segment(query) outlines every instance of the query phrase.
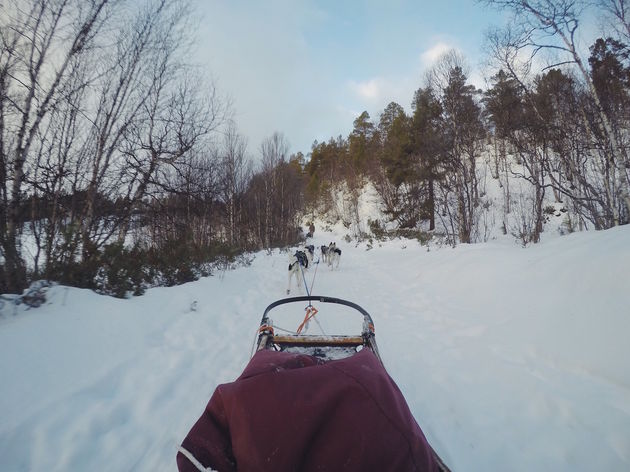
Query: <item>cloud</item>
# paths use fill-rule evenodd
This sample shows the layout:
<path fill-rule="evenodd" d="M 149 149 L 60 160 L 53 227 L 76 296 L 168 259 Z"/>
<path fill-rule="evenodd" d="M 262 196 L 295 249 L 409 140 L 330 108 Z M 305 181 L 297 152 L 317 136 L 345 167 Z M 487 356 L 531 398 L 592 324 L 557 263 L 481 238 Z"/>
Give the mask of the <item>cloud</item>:
<path fill-rule="evenodd" d="M 383 80 L 379 78 L 373 78 L 366 81 L 360 82 L 350 81 L 349 84 L 350 89 L 362 100 L 370 102 L 377 101 L 381 96 L 383 92 Z"/>
<path fill-rule="evenodd" d="M 406 95 L 412 85 L 412 78 L 405 76 L 395 76 L 391 77 L 374 77 L 364 81 L 348 81 L 348 87 L 353 95 L 361 103 L 371 105 L 377 105 L 394 100 L 399 99 L 401 95 Z"/>
<path fill-rule="evenodd" d="M 412 99 L 414 90 L 418 88 L 418 80 L 413 76 L 374 77 L 363 81 L 347 81 L 347 87 L 350 92 L 339 107 L 343 112 L 340 116 L 351 116 L 353 121 L 360 113 L 355 110 L 368 111 L 373 121 L 377 121 L 380 114 L 389 102 L 395 102 L 399 104 L 409 111 L 409 107 Z"/>
<path fill-rule="evenodd" d="M 436 62 L 441 55 L 447 52 L 452 49 L 458 49 L 444 42 L 438 42 L 428 49 L 421 54 L 421 60 L 423 65 L 427 66 L 431 65 Z"/>

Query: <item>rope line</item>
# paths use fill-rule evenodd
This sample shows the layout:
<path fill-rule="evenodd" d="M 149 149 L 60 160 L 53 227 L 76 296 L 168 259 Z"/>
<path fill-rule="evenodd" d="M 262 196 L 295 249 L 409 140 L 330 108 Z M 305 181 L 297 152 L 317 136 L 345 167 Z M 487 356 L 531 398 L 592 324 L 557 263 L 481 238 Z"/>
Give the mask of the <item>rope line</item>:
<path fill-rule="evenodd" d="M 314 318 L 314 319 L 321 331 L 323 335 L 327 335 L 326 334 L 318 319 L 319 318 Z"/>
<path fill-rule="evenodd" d="M 299 335 L 303 329 L 308 329 L 308 325 L 310 320 L 314 318 L 317 313 L 317 309 L 313 307 L 310 299 L 308 305 L 306 308 L 306 313 L 305 317 L 303 321 L 298 328 L 296 332 Z M 304 286 L 307 294 L 310 298 L 312 292 L 316 277 L 320 260 L 318 257 L 317 261 L 313 262 L 315 265 L 315 269 L 311 283 L 310 290 L 306 281 L 305 273 L 303 268 L 300 263 L 300 269 L 302 274 Z M 325 333 L 319 321 L 315 317 L 315 320 L 323 334 Z"/>
<path fill-rule="evenodd" d="M 308 327 L 308 324 L 311 319 L 318 313 L 318 310 L 314 307 L 310 305 L 305 309 L 306 312 L 305 317 L 303 321 L 299 326 L 296 332 L 299 335 L 303 329 Z"/>
<path fill-rule="evenodd" d="M 311 287 L 309 295 L 312 293 L 313 288 L 317 272 L 320 260 L 319 259 L 315 262 L 316 266 L 315 270 L 311 284 Z"/>
<path fill-rule="evenodd" d="M 306 281 L 303 265 L 298 262 L 302 276 L 304 285 L 308 296 L 310 296 L 310 294 L 307 282 Z M 309 307 L 310 305 L 310 300 L 309 302 Z"/>
<path fill-rule="evenodd" d="M 273 328 L 276 330 L 284 332 L 292 335 L 296 335 L 297 333 L 294 331 L 293 331 L 286 329 L 280 327 L 276 325 L 273 325 Z"/>

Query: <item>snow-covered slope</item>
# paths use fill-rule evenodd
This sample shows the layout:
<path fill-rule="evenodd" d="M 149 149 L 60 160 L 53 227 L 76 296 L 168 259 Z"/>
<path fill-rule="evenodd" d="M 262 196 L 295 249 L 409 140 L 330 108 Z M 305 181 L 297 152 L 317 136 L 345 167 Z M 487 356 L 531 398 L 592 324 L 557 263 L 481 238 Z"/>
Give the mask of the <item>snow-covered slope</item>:
<path fill-rule="evenodd" d="M 309 284 L 314 281 L 314 292 L 353 300 L 373 314 L 381 356 L 431 443 L 453 470 L 630 470 L 630 342 L 630 225 L 602 232 L 573 234 L 524 249 L 505 238 L 482 244 L 428 250 L 413 241 L 396 240 L 374 246 L 346 244 L 341 233 L 324 233 L 318 225 L 313 242 L 317 247 L 335 239 L 343 251 L 339 271 L 320 265 L 306 275 Z M 176 448 L 197 418 L 217 385 L 235 379 L 246 364 L 262 312 L 269 303 L 284 296 L 287 284 L 287 252 L 270 254 L 258 253 L 252 265 L 179 287 L 152 289 L 144 296 L 127 300 L 110 299 L 87 291 L 56 286 L 50 291 L 49 303 L 39 309 L 16 312 L 5 307 L 0 320 L 0 471 L 134 470 L 174 470 Z"/>

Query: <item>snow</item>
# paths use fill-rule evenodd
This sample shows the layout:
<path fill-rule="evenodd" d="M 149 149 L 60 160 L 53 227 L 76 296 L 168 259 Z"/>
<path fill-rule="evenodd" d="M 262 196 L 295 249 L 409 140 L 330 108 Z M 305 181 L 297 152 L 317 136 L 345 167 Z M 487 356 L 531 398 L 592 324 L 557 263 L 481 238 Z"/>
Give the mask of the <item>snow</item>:
<path fill-rule="evenodd" d="M 417 421 L 436 450 L 453 470 L 563 471 L 630 470 L 630 342 L 630 226 L 553 238 L 523 249 L 509 236 L 481 244 L 439 248 L 420 246 L 416 241 L 396 240 L 369 245 L 344 242 L 343 226 L 324 233 L 323 224 L 316 220 L 315 247 L 334 240 L 343 251 L 338 271 L 321 264 L 305 274 L 315 293 L 343 298 L 359 304 L 373 316 L 380 353 L 388 370 L 401 389 Z M 197 419 L 218 384 L 235 380 L 248 362 L 255 333 L 266 305 L 286 295 L 288 253 L 258 253 L 251 265 L 178 287 L 150 289 L 144 296 L 121 301 L 84 290 L 57 286 L 50 289 L 47 304 L 36 310 L 4 308 L 0 322 L 0 471 L 132 470 L 175 470 L 176 448 Z M 322 327 L 329 335 L 335 331 L 334 318 L 325 316 L 326 306 L 319 306 Z M 294 330 L 304 313 L 297 309 Z M 310 334 L 316 334 L 318 327 L 311 323 Z"/>

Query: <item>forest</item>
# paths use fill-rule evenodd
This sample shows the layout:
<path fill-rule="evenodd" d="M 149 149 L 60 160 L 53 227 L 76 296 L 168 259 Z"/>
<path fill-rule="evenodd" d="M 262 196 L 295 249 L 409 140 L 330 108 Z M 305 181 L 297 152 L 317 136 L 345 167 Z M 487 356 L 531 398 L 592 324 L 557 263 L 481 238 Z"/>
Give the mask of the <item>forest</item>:
<path fill-rule="evenodd" d="M 625 0 L 600 0 L 596 3 L 577 0 L 487 0 L 479 3 L 505 11 L 513 20 L 486 33 L 488 87 L 483 91 L 470 83 L 466 58 L 454 50 L 443 55 L 419 82 L 411 104 L 389 103 L 375 119 L 365 110 L 354 120 L 351 134 L 313 143 L 308 153 L 291 153 L 288 138 L 278 130 L 252 151 L 234 119 L 231 101 L 186 58 L 193 41 L 187 1 L 146 0 L 18 0 L 0 11 L 0 293 L 19 293 L 35 280 L 51 280 L 120 297 L 141 293 L 149 286 L 179 284 L 211 273 L 220 264 L 227 265 L 251 251 L 293 245 L 303 238 L 300 226 L 305 215 L 326 211 L 335 192 L 344 187 L 356 200 L 365 183 L 371 183 L 379 194 L 388 223 L 419 238 L 440 238 L 450 245 L 481 242 L 487 239 L 485 178 L 497 179 L 503 194 L 503 233 L 512 234 L 524 245 L 539 242 L 549 201 L 562 204 L 567 232 L 606 229 L 630 223 L 630 12 Z M 595 9 L 608 31 L 584 48 L 579 41 L 583 19 Z M 382 223 L 369 222 L 373 234 L 387 232 Z M 512 187 L 515 177 L 523 183 L 518 192 Z"/>

